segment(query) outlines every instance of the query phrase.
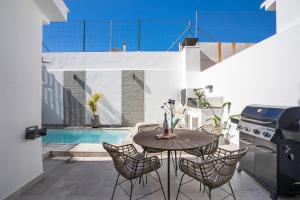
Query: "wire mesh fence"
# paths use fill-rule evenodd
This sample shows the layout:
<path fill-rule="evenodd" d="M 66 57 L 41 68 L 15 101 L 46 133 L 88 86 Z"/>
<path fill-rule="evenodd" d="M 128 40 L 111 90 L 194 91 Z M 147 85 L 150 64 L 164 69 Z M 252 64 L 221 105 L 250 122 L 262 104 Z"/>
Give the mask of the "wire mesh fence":
<path fill-rule="evenodd" d="M 260 12 L 236 12 L 232 13 L 224 12 L 211 12 L 201 11 L 196 14 L 194 20 L 138 20 L 92 20 L 70 21 L 62 23 L 53 23 L 44 26 L 43 37 L 43 52 L 85 52 L 122 51 L 123 43 L 126 43 L 126 51 L 177 51 L 179 43 L 185 38 L 190 37 L 196 37 L 203 42 L 243 42 L 256 43 L 266 38 L 275 33 L 275 24 L 270 24 L 269 21 L 273 16 L 275 22 L 275 17 L 274 13 Z M 258 22 L 252 19 L 254 16 L 262 20 Z"/>
<path fill-rule="evenodd" d="M 54 23 L 44 26 L 43 37 L 43 52 L 84 52 L 121 51 L 123 47 L 123 43 L 126 42 L 126 51 L 164 51 L 168 49 L 171 44 L 175 41 L 182 31 L 188 27 L 188 22 L 180 21 L 160 21 L 160 22 L 148 20 L 149 21 L 133 20 L 84 20 L 80 21 L 72 21 L 61 23 Z M 174 46 L 171 50 L 178 50 L 178 46 Z M 189 33 L 187 33 L 181 37 L 188 37 Z"/>

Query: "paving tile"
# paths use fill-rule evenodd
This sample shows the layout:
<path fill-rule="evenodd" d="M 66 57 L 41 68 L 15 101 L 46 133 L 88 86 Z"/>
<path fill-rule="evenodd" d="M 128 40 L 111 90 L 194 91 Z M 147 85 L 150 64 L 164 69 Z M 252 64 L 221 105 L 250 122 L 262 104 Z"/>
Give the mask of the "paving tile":
<path fill-rule="evenodd" d="M 101 200 L 110 199 L 112 194 L 114 185 L 117 177 L 117 173 L 114 169 L 113 164 L 111 160 L 83 161 L 69 162 L 65 160 L 44 159 L 45 179 L 23 193 L 23 195 L 18 199 L 23 200 Z M 242 173 L 235 173 L 231 181 L 237 200 L 270 200 L 269 193 L 245 173 L 241 172 Z M 199 190 L 199 182 L 193 181 L 183 186 L 182 191 L 193 199 L 208 200 L 208 194 Z M 136 198 L 160 187 L 159 183 L 158 183 L 149 176 L 148 177 L 148 183 L 144 186 L 137 182 L 133 191 L 133 197 Z M 181 172 L 178 172 L 178 176 L 175 176 L 173 168 L 171 168 L 171 200 L 176 199 L 177 192 L 181 176 Z M 161 176 L 165 193 L 167 192 L 167 166 L 165 161 L 161 169 L 158 170 Z M 227 194 L 219 188 L 212 191 L 212 199 L 223 199 Z M 129 199 L 128 197 L 122 189 L 118 187 L 115 194 L 115 200 L 125 200 Z M 162 191 L 158 191 L 142 199 L 146 200 L 159 200 L 163 199 Z M 300 197 L 280 197 L 280 200 L 300 200 Z M 128 192 L 130 189 L 130 183 L 124 183 L 123 186 Z M 186 198 L 180 194 L 178 199 L 186 200 Z M 184 181 L 191 179 L 187 176 L 184 179 Z M 223 188 L 229 191 L 229 187 L 225 186 Z M 156 177 L 156 173 L 151 173 L 152 176 Z M 228 200 L 233 199 L 229 196 Z"/>

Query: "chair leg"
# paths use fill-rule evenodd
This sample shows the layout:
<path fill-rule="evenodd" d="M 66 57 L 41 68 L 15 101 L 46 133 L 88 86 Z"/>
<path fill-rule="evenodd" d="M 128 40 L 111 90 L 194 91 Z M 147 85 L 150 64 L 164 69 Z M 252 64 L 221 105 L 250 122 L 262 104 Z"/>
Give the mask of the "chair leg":
<path fill-rule="evenodd" d="M 144 181 L 143 176 L 140 176 L 139 179 L 139 183 L 140 185 L 142 181 L 143 184 L 143 188 L 145 185 Z"/>
<path fill-rule="evenodd" d="M 156 173 L 159 180 L 159 181 L 163 195 L 165 200 L 166 200 L 166 198 L 162 184 L 160 176 L 158 172 L 157 171 L 156 169 L 155 171 Z"/>
<path fill-rule="evenodd" d="M 177 176 L 178 169 L 177 156 L 177 151 L 175 151 L 175 176 Z"/>
<path fill-rule="evenodd" d="M 209 187 L 208 197 L 209 195 L 209 200 L 211 200 L 211 189 Z"/>
<path fill-rule="evenodd" d="M 182 152 L 184 151 L 180 151 L 179 159 L 177 160 L 180 160 L 182 156 Z"/>
<path fill-rule="evenodd" d="M 147 152 L 143 155 L 147 158 L 148 154 Z M 146 185 L 147 183 L 147 173 L 145 174 L 146 178 Z"/>
<path fill-rule="evenodd" d="M 231 190 L 233 198 L 235 199 L 233 200 L 236 200 L 236 198 L 232 187 L 230 181 L 228 181 L 229 186 Z"/>
<path fill-rule="evenodd" d="M 161 159 L 161 165 L 163 165 L 163 157 L 162 153 L 160 153 Z"/>
<path fill-rule="evenodd" d="M 132 195 L 133 185 L 132 180 L 130 180 L 131 185 L 130 192 L 130 200 L 132 199 Z"/>
<path fill-rule="evenodd" d="M 143 151 L 143 156 L 145 156 L 146 152 L 144 148 Z"/>
<path fill-rule="evenodd" d="M 200 193 L 202 189 L 202 185 L 200 181 L 199 180 L 200 187 L 199 188 Z"/>
<path fill-rule="evenodd" d="M 185 174 L 183 174 L 181 178 L 178 190 L 177 194 L 176 199 L 177 200 L 179 195 L 182 184 L 183 178 Z"/>
<path fill-rule="evenodd" d="M 121 175 L 118 174 L 116 182 L 114 188 L 113 193 L 111 199 L 112 200 L 113 200 L 116 188 L 118 183 L 119 177 Z"/>

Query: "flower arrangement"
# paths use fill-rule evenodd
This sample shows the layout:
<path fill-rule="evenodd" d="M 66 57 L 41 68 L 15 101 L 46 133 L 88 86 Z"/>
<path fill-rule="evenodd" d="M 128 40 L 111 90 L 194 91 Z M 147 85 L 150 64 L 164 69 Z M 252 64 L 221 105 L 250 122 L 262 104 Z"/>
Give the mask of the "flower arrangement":
<path fill-rule="evenodd" d="M 175 128 L 177 124 L 180 120 L 181 119 L 176 118 L 175 120 L 175 100 L 171 99 L 169 99 L 168 102 L 164 103 L 163 104 L 161 107 L 169 116 L 169 122 L 172 133 Z"/>

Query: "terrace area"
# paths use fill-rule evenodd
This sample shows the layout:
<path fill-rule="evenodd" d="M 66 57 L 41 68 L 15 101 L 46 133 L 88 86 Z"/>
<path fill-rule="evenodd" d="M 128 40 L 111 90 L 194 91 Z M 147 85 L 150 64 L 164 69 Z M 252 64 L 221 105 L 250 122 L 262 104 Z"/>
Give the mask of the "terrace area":
<path fill-rule="evenodd" d="M 0 200 L 40 200 L 139 199 L 167 200 L 188 199 L 219 200 L 223 199 L 246 200 L 285 200 L 300 199 L 300 175 L 299 171 L 300 155 L 300 82 L 298 76 L 300 72 L 298 55 L 300 43 L 300 3 L 296 0 L 285 1 L 277 0 L 256 1 L 256 12 L 241 11 L 235 12 L 193 10 L 193 20 L 149 20 L 141 18 L 126 20 L 98 20 L 92 19 L 68 20 L 70 2 L 61 0 L 33 0 L 25 1 L 11 0 L 0 3 L 0 23 L 3 27 L 0 37 L 0 83 L 2 96 L 0 106 L 1 137 L 0 144 Z M 240 25 L 240 29 L 231 27 L 232 20 Z M 262 21 L 252 20 L 253 15 Z"/>
<path fill-rule="evenodd" d="M 66 160 L 54 159 L 48 159 L 44 161 L 45 179 L 25 192 L 20 199 L 22 200 L 57 199 L 95 200 L 98 199 L 110 199 L 112 194 L 114 183 L 118 173 L 113 169 L 113 164 L 110 159 L 104 160 L 77 162 L 67 162 Z M 232 183 L 237 199 L 246 200 L 265 200 L 269 199 L 269 195 L 267 191 L 247 175 L 243 173 L 236 173 L 232 179 Z M 184 192 L 192 198 L 207 200 L 208 198 L 207 194 L 199 191 L 199 184 L 196 182 L 192 182 L 183 187 Z M 138 198 L 141 195 L 157 188 L 158 187 L 158 183 L 149 178 L 148 183 L 144 188 L 142 184 L 138 184 L 134 190 L 134 197 Z M 171 199 L 175 199 L 180 179 L 180 173 L 177 177 L 172 173 L 171 183 L 172 193 Z M 212 199 L 223 199 L 227 194 L 220 189 L 219 189 L 212 193 Z M 128 199 L 128 197 L 124 191 L 119 188 L 116 192 L 115 199 L 122 200 Z M 164 199 L 160 191 L 143 199 L 154 199 L 152 200 Z M 162 178 L 163 184 L 166 185 L 166 167 L 163 165 L 159 172 Z M 131 185 L 124 183 L 124 187 L 129 191 Z M 180 195 L 178 199 L 186 199 L 185 197 Z M 281 198 L 284 199 L 296 199 L 294 198 Z M 230 188 L 224 187 L 227 191 Z M 164 160 L 164 165 L 166 165 L 166 160 Z"/>

